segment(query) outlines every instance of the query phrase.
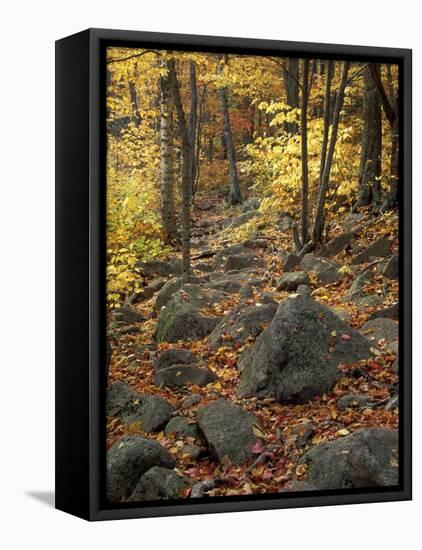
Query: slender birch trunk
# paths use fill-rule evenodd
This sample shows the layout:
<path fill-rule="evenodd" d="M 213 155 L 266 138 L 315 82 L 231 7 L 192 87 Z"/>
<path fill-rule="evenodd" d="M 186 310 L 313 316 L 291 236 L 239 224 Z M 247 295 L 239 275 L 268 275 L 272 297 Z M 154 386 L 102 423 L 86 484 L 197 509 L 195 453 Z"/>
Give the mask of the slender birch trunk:
<path fill-rule="evenodd" d="M 173 138 L 171 114 L 170 87 L 170 82 L 169 75 L 160 77 L 160 169 L 161 173 L 160 182 L 160 204 L 161 216 L 165 243 L 172 243 L 178 240 L 175 211 L 174 184 L 174 169 L 172 149 L 173 149 Z"/>

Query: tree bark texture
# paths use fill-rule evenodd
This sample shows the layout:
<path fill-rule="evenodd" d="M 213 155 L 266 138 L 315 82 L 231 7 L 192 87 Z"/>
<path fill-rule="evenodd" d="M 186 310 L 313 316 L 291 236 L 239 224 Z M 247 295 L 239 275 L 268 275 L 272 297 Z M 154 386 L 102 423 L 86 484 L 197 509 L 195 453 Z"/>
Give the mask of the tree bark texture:
<path fill-rule="evenodd" d="M 173 144 L 171 109 L 170 82 L 169 75 L 160 77 L 160 173 L 160 202 L 164 239 L 166 243 L 171 243 L 177 241 L 178 237 L 177 232 L 175 210 L 174 187 L 174 173 L 173 156 L 172 152 Z"/>
<path fill-rule="evenodd" d="M 189 281 L 191 273 L 190 262 L 190 213 L 191 183 L 190 160 L 190 145 L 188 128 L 180 94 L 180 88 L 175 66 L 174 59 L 169 59 L 168 64 L 173 100 L 177 115 L 180 137 L 182 145 L 182 249 L 183 271 L 183 278 L 185 282 Z"/>
<path fill-rule="evenodd" d="M 227 92 L 226 88 L 223 86 L 219 88 L 219 94 L 221 110 L 223 118 L 225 144 L 227 152 L 227 157 L 229 162 L 230 182 L 230 186 L 229 201 L 231 205 L 242 203 L 242 197 L 239 185 L 236 159 L 236 155 L 231 128 L 229 114 L 229 110 Z M 217 67 L 217 73 L 221 74 L 223 69 L 222 62 L 222 56 L 219 56 Z"/>
<path fill-rule="evenodd" d="M 382 138 L 381 115 L 381 105 L 380 98 L 377 86 L 371 75 L 371 71 L 368 65 L 364 72 L 363 115 L 363 124 L 361 154 L 359 176 L 359 189 L 356 207 L 367 206 L 372 204 L 374 209 L 378 210 L 380 206 L 381 196 L 381 187 L 380 183 L 381 171 L 381 158 Z"/>

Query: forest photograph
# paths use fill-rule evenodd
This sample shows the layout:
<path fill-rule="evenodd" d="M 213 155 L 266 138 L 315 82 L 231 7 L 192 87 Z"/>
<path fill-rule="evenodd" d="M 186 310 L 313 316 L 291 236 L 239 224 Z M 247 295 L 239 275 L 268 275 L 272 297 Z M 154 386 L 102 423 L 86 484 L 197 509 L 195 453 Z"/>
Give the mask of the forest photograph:
<path fill-rule="evenodd" d="M 399 214 L 400 176 L 399 66 L 380 62 L 115 47 L 106 50 L 106 304 L 107 308 L 106 497 L 110 504 L 278 494 L 280 499 L 299 492 L 366 489 L 399 486 Z"/>

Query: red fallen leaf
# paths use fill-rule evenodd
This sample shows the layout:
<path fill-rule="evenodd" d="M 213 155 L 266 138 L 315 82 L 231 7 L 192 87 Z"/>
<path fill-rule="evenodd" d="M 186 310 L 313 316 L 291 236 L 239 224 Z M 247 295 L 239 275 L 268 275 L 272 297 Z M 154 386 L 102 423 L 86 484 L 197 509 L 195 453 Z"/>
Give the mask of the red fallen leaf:
<path fill-rule="evenodd" d="M 264 445 L 261 439 L 258 439 L 251 448 L 251 452 L 255 454 L 261 454 L 265 449 Z"/>
<path fill-rule="evenodd" d="M 383 367 L 378 362 L 370 360 L 367 364 L 371 369 L 372 370 L 379 370 Z"/>
<path fill-rule="evenodd" d="M 349 341 L 351 338 L 351 336 L 347 334 L 345 334 L 345 333 L 341 335 L 341 339 L 344 341 Z"/>
<path fill-rule="evenodd" d="M 262 475 L 262 479 L 264 480 L 268 480 L 272 478 L 273 477 L 273 473 L 269 470 L 265 470 Z"/>
<path fill-rule="evenodd" d="M 191 491 L 191 487 L 186 487 L 188 488 L 185 488 L 182 492 L 181 496 L 184 498 L 188 497 L 190 495 Z"/>

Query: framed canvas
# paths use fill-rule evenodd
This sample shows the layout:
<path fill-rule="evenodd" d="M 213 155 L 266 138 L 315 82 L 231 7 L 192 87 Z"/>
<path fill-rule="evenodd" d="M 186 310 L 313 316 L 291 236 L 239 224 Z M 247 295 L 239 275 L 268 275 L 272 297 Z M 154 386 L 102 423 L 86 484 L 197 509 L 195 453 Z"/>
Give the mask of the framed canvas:
<path fill-rule="evenodd" d="M 89 520 L 98 520 L 402 500 L 411 499 L 411 51 L 402 49 L 90 29 L 56 42 L 56 508 Z"/>

